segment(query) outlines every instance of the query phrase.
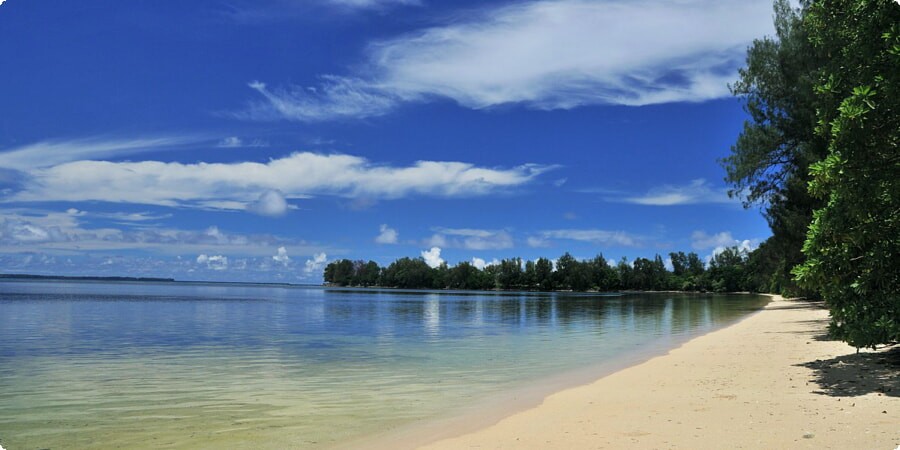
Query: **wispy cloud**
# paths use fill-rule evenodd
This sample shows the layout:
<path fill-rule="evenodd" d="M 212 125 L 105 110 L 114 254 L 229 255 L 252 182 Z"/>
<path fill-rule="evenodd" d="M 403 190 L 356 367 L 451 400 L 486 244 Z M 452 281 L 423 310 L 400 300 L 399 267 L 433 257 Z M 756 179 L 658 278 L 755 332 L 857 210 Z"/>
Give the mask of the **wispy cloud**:
<path fill-rule="evenodd" d="M 0 168 L 8 168 L 20 170 L 24 170 L 49 167 L 72 161 L 96 159 L 105 159 L 137 154 L 141 152 L 167 150 L 189 144 L 201 142 L 205 138 L 184 136 L 165 136 L 167 137 L 124 138 L 110 138 L 96 137 L 72 140 L 55 140 L 39 142 L 20 147 L 0 151 Z"/>
<path fill-rule="evenodd" d="M 322 0 L 324 3 L 340 7 L 356 10 L 362 10 L 381 9 L 401 5 L 421 5 L 421 0 Z"/>
<path fill-rule="evenodd" d="M 231 148 L 254 147 L 269 147 L 269 142 L 259 139 L 253 139 L 248 141 L 236 136 L 232 136 L 221 139 L 216 145 L 218 148 Z"/>
<path fill-rule="evenodd" d="M 322 246 L 312 245 L 303 241 L 264 234 L 252 234 L 230 233 L 213 226 L 198 230 L 189 230 L 159 227 L 89 227 L 81 221 L 90 215 L 80 215 L 75 212 L 22 213 L 15 210 L 3 210 L 0 216 L 0 253 L 17 253 L 41 251 L 59 253 L 138 250 L 159 254 L 220 254 L 269 257 L 277 248 L 282 247 L 296 254 L 309 254 L 324 250 Z"/>
<path fill-rule="evenodd" d="M 624 231 L 615 231 L 596 229 L 557 229 L 555 230 L 548 230 L 540 232 L 530 243 L 534 247 L 538 247 L 545 246 L 547 240 L 552 239 L 558 239 L 579 241 L 592 243 L 598 245 L 610 245 L 630 247 L 638 247 L 643 245 L 644 238 Z"/>
<path fill-rule="evenodd" d="M 667 206 L 708 203 L 736 203 L 728 197 L 726 187 L 718 188 L 713 186 L 704 179 L 696 179 L 685 185 L 664 185 L 653 188 L 644 194 L 635 196 L 609 197 L 609 200 L 643 205 L 662 206 Z"/>
<path fill-rule="evenodd" d="M 135 162 L 77 161 L 30 170 L 19 191 L 4 198 L 6 202 L 99 201 L 207 208 L 244 209 L 250 208 L 258 213 L 272 215 L 283 212 L 284 199 L 299 198 L 320 194 L 335 195 L 354 198 L 390 199 L 416 195 L 443 197 L 459 197 L 484 195 L 523 186 L 554 167 L 530 164 L 509 168 L 489 168 L 461 162 L 420 161 L 408 166 L 395 166 L 374 163 L 364 158 L 342 154 L 320 154 L 303 152 L 264 162 L 202 163 L 187 164 L 178 162 L 140 161 Z"/>
<path fill-rule="evenodd" d="M 643 105 L 676 102 L 697 102 L 729 96 L 727 83 L 733 80 L 744 58 L 746 46 L 756 37 L 771 33 L 771 2 L 760 0 L 687 0 L 675 2 L 659 0 L 618 1 L 546 0 L 490 8 L 457 21 L 371 44 L 362 70 L 347 75 L 324 75 L 321 86 L 268 88 L 258 81 L 250 85 L 264 97 L 244 115 L 255 118 L 281 118 L 304 121 L 370 117 L 384 114 L 402 102 L 425 101 L 435 97 L 452 99 L 462 106 L 476 109 L 508 104 L 520 104 L 539 109 L 565 109 L 594 104 Z"/>
<path fill-rule="evenodd" d="M 261 0 L 243 1 L 239 0 L 228 2 L 226 10 L 221 12 L 224 17 L 241 24 L 261 24 L 278 21 L 308 17 L 314 17 L 319 19 L 330 14 L 340 18 L 344 15 L 365 13 L 369 12 L 384 13 L 393 7 L 408 6 L 417 6 L 423 3 L 419 0 Z"/>
<path fill-rule="evenodd" d="M 506 230 L 491 230 L 460 228 L 445 228 L 439 227 L 434 229 L 437 232 L 427 240 L 427 244 L 443 247 L 463 248 L 471 250 L 505 249 L 512 248 L 514 244 L 512 236 Z"/>

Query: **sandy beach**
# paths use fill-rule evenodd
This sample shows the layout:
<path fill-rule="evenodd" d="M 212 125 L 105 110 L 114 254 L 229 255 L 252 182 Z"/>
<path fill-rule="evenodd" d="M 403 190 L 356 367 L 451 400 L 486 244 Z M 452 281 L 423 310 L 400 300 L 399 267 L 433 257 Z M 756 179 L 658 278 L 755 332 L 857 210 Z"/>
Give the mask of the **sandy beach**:
<path fill-rule="evenodd" d="M 824 338 L 829 313 L 819 304 L 775 298 L 764 310 L 732 326 L 694 339 L 667 354 L 617 372 L 589 384 L 555 392 L 537 406 L 509 416 L 474 432 L 463 430 L 454 437 L 453 430 L 443 429 L 432 437 L 427 449 L 620 448 L 789 448 L 894 449 L 900 446 L 900 370 L 898 350 L 856 352 L 855 348 Z M 427 436 L 418 436 L 411 446 L 419 446 Z"/>

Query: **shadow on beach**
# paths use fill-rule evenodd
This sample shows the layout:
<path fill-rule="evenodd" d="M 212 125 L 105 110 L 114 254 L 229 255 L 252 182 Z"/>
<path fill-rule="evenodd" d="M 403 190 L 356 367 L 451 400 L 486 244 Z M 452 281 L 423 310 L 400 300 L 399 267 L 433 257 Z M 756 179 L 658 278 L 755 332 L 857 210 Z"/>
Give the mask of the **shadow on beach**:
<path fill-rule="evenodd" d="M 787 310 L 810 309 L 827 309 L 823 301 L 818 300 L 792 299 L 787 303 L 766 306 L 766 309 L 773 310 Z"/>
<path fill-rule="evenodd" d="M 813 381 L 820 387 L 814 393 L 836 397 L 852 397 L 875 393 L 893 397 L 900 397 L 900 346 L 896 346 L 888 350 L 869 353 L 852 353 L 825 360 L 817 360 L 797 365 L 813 370 Z"/>

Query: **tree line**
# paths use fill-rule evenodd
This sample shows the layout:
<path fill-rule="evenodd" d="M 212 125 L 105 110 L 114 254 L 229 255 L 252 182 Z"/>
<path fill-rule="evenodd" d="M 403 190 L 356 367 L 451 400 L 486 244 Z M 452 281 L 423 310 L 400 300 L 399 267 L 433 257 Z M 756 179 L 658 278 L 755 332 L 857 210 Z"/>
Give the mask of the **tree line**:
<path fill-rule="evenodd" d="M 758 263 L 753 253 L 732 247 L 714 255 L 707 265 L 696 253 L 673 252 L 669 254 L 671 270 L 667 268 L 663 258 L 657 254 L 653 259 L 639 258 L 630 263 L 625 257 L 613 265 L 601 254 L 586 260 L 579 260 L 567 252 L 554 261 L 543 257 L 533 261 L 519 258 L 510 258 L 479 268 L 466 260 L 451 267 L 446 263 L 431 268 L 423 258 L 399 258 L 383 268 L 373 261 L 341 259 L 329 263 L 324 269 L 324 282 L 333 286 L 378 287 L 432 289 L 574 291 L 659 290 L 726 292 L 748 291 L 759 292 L 764 284 L 755 274 L 754 268 Z"/>
<path fill-rule="evenodd" d="M 775 0 L 775 36 L 756 39 L 747 51 L 746 64 L 731 92 L 742 99 L 749 117 L 729 156 L 722 160 L 733 195 L 742 199 L 746 207 L 761 206 L 772 231 L 772 237 L 757 249 L 759 264 L 756 276 L 763 280 L 768 291 L 824 299 L 831 313 L 830 334 L 859 348 L 900 342 L 900 7 L 895 0 L 800 0 L 800 8 L 793 8 L 788 0 Z"/>

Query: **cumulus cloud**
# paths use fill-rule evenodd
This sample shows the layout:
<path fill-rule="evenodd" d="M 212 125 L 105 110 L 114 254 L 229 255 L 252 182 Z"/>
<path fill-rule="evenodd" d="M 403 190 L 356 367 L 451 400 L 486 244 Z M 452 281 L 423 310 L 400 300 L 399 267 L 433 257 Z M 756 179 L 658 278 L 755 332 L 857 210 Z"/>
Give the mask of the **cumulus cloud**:
<path fill-rule="evenodd" d="M 322 154 L 302 152 L 264 162 L 204 163 L 187 164 L 178 162 L 144 161 L 133 162 L 77 161 L 31 170 L 28 180 L 18 192 L 6 197 L 4 201 L 99 201 L 242 210 L 255 201 L 258 212 L 278 212 L 283 205 L 280 198 L 303 198 L 317 193 L 359 198 L 399 198 L 412 195 L 424 195 L 444 197 L 477 196 L 522 186 L 554 167 L 528 164 L 506 169 L 481 167 L 461 162 L 420 161 L 408 166 L 394 166 L 373 163 L 364 158 L 342 154 Z M 255 197 L 266 191 L 262 198 Z"/>
<path fill-rule="evenodd" d="M 432 98 L 449 98 L 468 108 L 484 108 L 506 104 L 521 104 L 540 109 L 572 108 L 591 104 L 643 105 L 674 102 L 696 102 L 730 96 L 726 83 L 733 81 L 745 55 L 745 49 L 753 39 L 772 32 L 771 2 L 760 0 L 687 0 L 683 1 L 645 0 L 629 1 L 547 0 L 515 3 L 470 14 L 469 18 L 372 43 L 362 69 L 355 74 L 324 76 L 322 86 L 269 89 L 257 81 L 250 85 L 264 97 L 248 113 L 258 118 L 281 117 L 305 122 L 347 117 L 370 117 L 384 114 L 402 102 L 427 101 Z"/>
<path fill-rule="evenodd" d="M 439 227 L 434 230 L 438 232 L 430 237 L 427 241 L 431 246 L 462 248 L 473 250 L 503 249 L 512 248 L 514 244 L 512 236 L 506 230 L 492 230 L 461 228 L 447 228 Z"/>
<path fill-rule="evenodd" d="M 427 265 L 432 268 L 436 268 L 445 262 L 440 256 L 441 252 L 441 247 L 433 247 L 426 251 L 422 251 L 421 254 Z"/>
<path fill-rule="evenodd" d="M 716 188 L 712 186 L 704 179 L 696 179 L 685 185 L 665 185 L 654 188 L 642 195 L 636 196 L 630 196 L 618 199 L 624 202 L 644 205 L 665 206 L 706 203 L 729 203 L 734 202 L 728 197 L 726 188 Z"/>
<path fill-rule="evenodd" d="M 221 255 L 212 255 L 200 254 L 196 259 L 197 264 L 204 265 L 209 269 L 218 271 L 227 270 L 228 268 L 228 257 Z"/>
<path fill-rule="evenodd" d="M 744 239 L 742 240 L 734 238 L 730 232 L 722 232 L 710 235 L 704 231 L 694 231 L 691 236 L 692 248 L 699 250 L 705 250 L 712 249 L 710 253 L 705 259 L 707 263 L 716 255 L 731 247 L 737 247 L 739 251 L 750 252 L 756 249 L 760 245 L 761 239 Z"/>
<path fill-rule="evenodd" d="M 247 205 L 247 210 L 256 214 L 269 217 L 279 217 L 285 214 L 289 206 L 283 194 L 277 190 L 267 190 L 261 194 L 257 200 Z"/>
<path fill-rule="evenodd" d="M 380 227 L 380 234 L 375 238 L 375 242 L 381 244 L 396 244 L 398 241 L 398 233 L 395 229 L 391 228 L 386 224 L 382 224 Z"/>
<path fill-rule="evenodd" d="M 472 260 L 472 265 L 482 271 L 485 267 L 495 265 L 499 265 L 500 261 L 495 258 L 489 262 L 481 258 L 473 257 Z"/>
<path fill-rule="evenodd" d="M 307 274 L 311 274 L 319 272 L 323 270 L 327 260 L 327 255 L 323 252 L 313 255 L 313 259 L 306 259 L 304 271 Z"/>
<path fill-rule="evenodd" d="M 537 239 L 545 240 L 550 239 L 561 239 L 588 242 L 598 245 L 611 245 L 631 247 L 638 247 L 642 245 L 643 239 L 639 237 L 623 231 L 615 231 L 596 229 L 559 229 L 542 231 Z"/>
<path fill-rule="evenodd" d="M 282 246 L 277 249 L 277 254 L 271 257 L 274 261 L 285 266 L 289 264 L 291 260 L 287 253 L 287 249 L 283 246 Z"/>

